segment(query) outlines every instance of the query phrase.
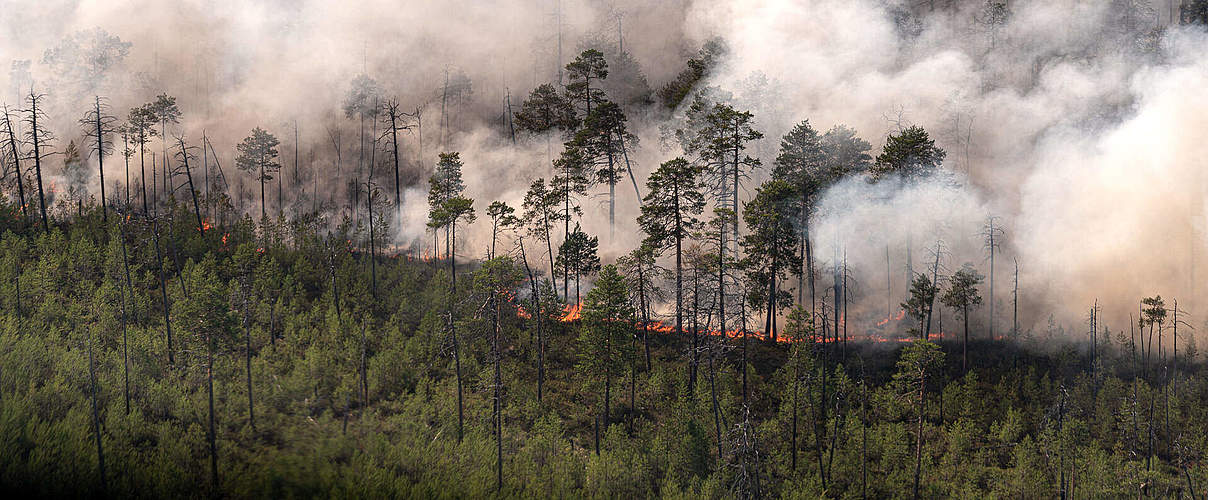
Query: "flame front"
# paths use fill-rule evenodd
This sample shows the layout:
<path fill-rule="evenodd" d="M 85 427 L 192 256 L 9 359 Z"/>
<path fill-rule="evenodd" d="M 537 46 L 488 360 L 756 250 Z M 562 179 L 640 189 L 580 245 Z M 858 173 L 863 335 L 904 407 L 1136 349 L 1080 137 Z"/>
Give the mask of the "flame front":
<path fill-rule="evenodd" d="M 573 305 L 567 305 L 563 307 L 563 314 L 559 321 L 565 323 L 577 321 L 581 319 L 581 312 L 583 305 L 581 301 Z"/>

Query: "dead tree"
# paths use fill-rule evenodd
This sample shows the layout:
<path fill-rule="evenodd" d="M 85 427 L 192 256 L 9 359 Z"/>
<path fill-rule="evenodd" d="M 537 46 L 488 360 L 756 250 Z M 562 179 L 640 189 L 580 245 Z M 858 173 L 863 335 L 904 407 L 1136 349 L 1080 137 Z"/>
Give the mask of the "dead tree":
<path fill-rule="evenodd" d="M 0 118 L 4 123 L 4 137 L 0 138 L 0 142 L 11 156 L 16 176 L 23 223 L 28 222 L 27 204 L 25 195 L 24 184 L 24 176 L 20 168 L 21 155 L 19 151 L 19 142 L 13 129 L 12 122 L 12 116 L 8 107 L 4 104 Z"/>
<path fill-rule="evenodd" d="M 118 119 L 107 113 L 107 107 L 99 96 L 94 96 L 94 108 L 78 121 L 93 144 L 91 150 L 97 154 L 103 221 L 107 222 L 107 201 L 105 193 L 105 181 L 103 161 L 105 156 L 113 152 L 113 144 L 110 137 L 116 130 L 114 124 Z"/>
<path fill-rule="evenodd" d="M 943 240 L 937 238 L 935 246 L 931 251 L 933 257 L 932 274 L 932 284 L 938 287 L 939 270 L 941 270 L 941 258 L 947 254 Z M 925 329 L 923 338 L 928 340 L 931 331 L 932 319 L 937 294 L 932 294 L 928 303 Z"/>
<path fill-rule="evenodd" d="M 995 338 L 994 332 L 995 316 L 994 317 L 995 303 L 994 288 L 995 266 L 995 258 L 996 254 L 1001 247 L 1001 242 L 1004 232 L 999 223 L 1000 217 L 995 216 L 991 216 L 987 218 L 982 234 L 985 241 L 984 247 L 987 252 L 990 266 L 988 298 L 989 308 L 988 332 L 991 340 Z"/>
<path fill-rule="evenodd" d="M 544 373 L 544 340 L 542 326 L 544 320 L 539 283 L 528 263 L 522 235 L 518 234 L 517 243 L 525 269 L 530 281 L 534 314 L 529 314 L 534 321 L 537 335 L 537 357 L 538 367 L 537 390 L 537 398 L 539 405 L 542 401 L 543 397 Z"/>
<path fill-rule="evenodd" d="M 26 99 L 29 107 L 26 111 L 27 115 L 25 121 L 29 128 L 26 133 L 27 140 L 32 149 L 32 158 L 34 162 L 39 198 L 41 219 L 44 232 L 49 230 L 42 174 L 42 159 L 55 154 L 49 147 L 50 142 L 55 137 L 41 125 L 39 125 L 39 118 L 44 124 L 46 120 L 45 112 L 39 109 L 39 104 L 46 95 L 35 93 L 32 89 Z"/>
<path fill-rule="evenodd" d="M 395 201 L 398 213 L 401 220 L 403 203 L 401 195 L 401 187 L 400 164 L 398 131 L 403 130 L 409 130 L 410 126 L 403 123 L 405 115 L 401 110 L 398 100 L 393 98 L 386 101 L 382 107 L 383 116 L 388 122 L 388 130 L 384 131 L 383 138 L 388 133 L 390 140 L 393 160 Z"/>
<path fill-rule="evenodd" d="M 180 161 L 185 171 L 188 187 L 194 208 L 197 226 L 200 233 L 204 238 L 205 232 L 205 225 L 202 218 L 196 189 L 195 189 L 188 160 L 191 157 L 195 158 L 190 152 L 191 149 L 196 149 L 196 147 L 190 147 L 186 145 L 183 134 L 176 137 L 179 150 L 177 153 L 177 157 Z"/>

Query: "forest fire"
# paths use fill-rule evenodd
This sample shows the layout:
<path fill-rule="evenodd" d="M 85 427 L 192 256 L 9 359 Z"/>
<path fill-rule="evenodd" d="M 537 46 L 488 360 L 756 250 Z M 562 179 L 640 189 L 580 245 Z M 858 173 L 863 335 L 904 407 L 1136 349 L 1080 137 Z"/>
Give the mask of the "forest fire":
<path fill-rule="evenodd" d="M 202 230 L 209 230 L 213 227 L 209 219 L 207 218 L 202 220 L 201 227 Z"/>
<path fill-rule="evenodd" d="M 573 305 L 567 305 L 563 307 L 564 314 L 562 316 L 559 320 L 560 322 L 567 323 L 577 321 L 581 319 L 581 312 L 583 305 L 582 301 Z"/>
<path fill-rule="evenodd" d="M 887 337 L 870 334 L 866 335 L 852 335 L 846 336 L 846 340 L 856 342 L 867 342 L 886 343 L 890 342 L 907 343 L 915 339 L 907 337 Z M 676 331 L 675 326 L 656 320 L 643 324 L 639 321 L 635 321 L 635 327 L 650 332 L 662 334 L 670 334 Z M 583 302 L 576 304 L 563 306 L 563 313 L 558 320 L 563 323 L 573 323 L 582 319 Z M 844 337 L 824 336 L 818 337 L 811 337 L 798 340 L 783 336 L 776 337 L 776 343 L 810 342 L 817 343 L 835 343 L 842 342 Z M 741 328 L 727 331 L 713 330 L 699 332 L 714 337 L 723 336 L 729 339 L 742 339 L 744 332 Z M 746 330 L 746 335 L 753 339 L 767 339 L 768 335 L 758 330 Z M 517 316 L 523 319 L 530 319 L 531 315 L 517 304 Z M 895 320 L 900 320 L 904 318 L 905 312 L 901 311 Z M 682 329 L 681 333 L 693 333 L 692 329 Z M 880 321 L 878 327 L 888 323 L 889 319 Z M 938 333 L 931 336 L 941 338 L 944 334 Z M 514 302 L 514 296 L 510 296 L 508 302 Z M 844 324 L 846 320 L 841 320 L 840 325 Z"/>
<path fill-rule="evenodd" d="M 901 321 L 905 316 L 905 309 L 900 310 L 896 317 L 897 318 L 892 318 L 893 321 Z M 877 323 L 876 326 L 879 327 L 883 326 L 889 323 L 891 320 L 891 318 L 887 317 Z"/>

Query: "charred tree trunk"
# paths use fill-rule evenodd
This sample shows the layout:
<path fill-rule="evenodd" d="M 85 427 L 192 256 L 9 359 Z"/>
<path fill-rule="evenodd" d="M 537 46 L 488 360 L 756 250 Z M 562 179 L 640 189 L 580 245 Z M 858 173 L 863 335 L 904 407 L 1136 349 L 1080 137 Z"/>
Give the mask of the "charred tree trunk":
<path fill-rule="evenodd" d="M 450 226 L 452 242 L 454 246 L 450 246 L 450 256 L 449 260 L 451 285 L 449 301 L 449 327 L 453 346 L 457 383 L 458 415 L 458 442 L 462 442 L 464 417 L 463 400 L 463 386 L 459 344 L 454 316 L 454 308 L 456 297 L 456 280 L 455 247 L 456 223 L 455 220 Z"/>
<path fill-rule="evenodd" d="M 207 375 L 207 393 L 208 397 L 209 421 L 208 437 L 210 457 L 212 490 L 215 496 L 218 496 L 219 484 L 216 437 L 213 384 L 214 342 L 212 334 L 207 336 L 208 352 L 207 367 L 206 371 Z"/>
<path fill-rule="evenodd" d="M 649 328 L 650 322 L 648 305 L 646 299 L 645 291 L 644 266 L 639 258 L 637 265 L 639 284 L 639 307 L 641 307 L 643 331 L 642 335 L 643 339 L 645 359 L 646 363 L 646 371 L 652 370 L 650 348 L 648 340 L 649 336 Z"/>
<path fill-rule="evenodd" d="M 800 367 L 799 350 L 798 346 L 794 346 L 794 365 L 792 391 L 792 401 L 791 438 L 790 442 L 791 450 L 791 473 L 795 474 L 797 470 L 797 462 L 798 448 L 797 444 L 798 430 L 798 414 L 799 404 L 798 399 L 799 393 Z"/>
<path fill-rule="evenodd" d="M 5 126 L 8 138 L 6 142 L 8 143 L 16 174 L 19 198 L 21 205 L 22 223 L 28 223 L 27 204 L 24 189 L 24 179 L 20 167 L 20 155 L 18 149 L 18 143 L 11 124 L 11 117 L 6 105 L 3 109 Z"/>
<path fill-rule="evenodd" d="M 966 373 L 968 372 L 967 359 L 968 361 L 968 352 L 967 348 L 969 328 L 968 325 L 968 307 L 967 302 L 962 309 L 962 315 L 964 330 L 962 345 L 962 371 Z"/>
<path fill-rule="evenodd" d="M 149 214 L 149 205 L 146 187 L 147 187 L 146 178 L 145 160 L 146 138 L 146 131 L 140 131 L 138 138 L 140 162 L 140 182 L 143 205 L 143 211 L 144 215 Z"/>
<path fill-rule="evenodd" d="M 529 277 L 534 307 L 534 314 L 530 315 L 534 321 L 537 333 L 537 356 L 538 366 L 537 399 L 540 404 L 543 398 L 544 374 L 544 341 L 542 328 L 543 318 L 539 284 L 528 262 L 523 242 L 523 238 L 519 238 L 519 243 L 523 264 Z"/>
<path fill-rule="evenodd" d="M 915 465 L 913 481 L 913 498 L 917 500 L 920 496 L 921 460 L 923 441 L 924 414 L 926 377 L 925 372 L 920 379 L 918 392 L 917 415 L 917 424 L 915 458 Z"/>
<path fill-rule="evenodd" d="M 243 307 L 243 314 L 242 325 L 245 332 L 245 347 L 246 355 L 245 359 L 246 377 L 246 381 L 248 397 L 249 424 L 254 434 L 256 431 L 255 424 L 251 357 L 252 359 L 251 334 L 249 320 L 248 300 L 245 292 Z"/>
<path fill-rule="evenodd" d="M 692 277 L 692 306 L 691 320 L 692 324 L 691 349 L 689 379 L 689 389 L 690 397 L 694 398 L 699 362 L 700 335 L 699 322 L 699 282 L 697 278 L 697 270 L 694 266 Z"/>
<path fill-rule="evenodd" d="M 158 274 L 160 285 L 161 297 L 164 309 L 164 321 L 167 347 L 167 351 L 169 364 L 174 364 L 174 353 L 172 343 L 172 339 L 170 319 L 170 305 L 166 293 L 166 278 L 164 274 L 163 263 L 163 258 L 160 251 L 158 221 L 156 216 L 152 215 L 152 227 L 154 246 L 155 245 Z"/>
<path fill-rule="evenodd" d="M 128 337 L 127 324 L 128 324 L 127 307 L 127 291 L 130 295 L 130 304 L 133 308 L 133 291 L 127 253 L 124 229 L 124 223 L 121 223 L 119 237 L 121 239 L 123 264 L 125 277 L 125 286 L 122 291 L 122 339 L 123 360 L 125 413 L 129 415 L 130 409 L 130 395 Z"/>
<path fill-rule="evenodd" d="M 90 328 L 86 328 L 87 332 L 90 389 L 91 409 L 99 472 L 100 476 L 101 496 L 105 496 L 107 491 L 107 479 L 101 433 L 101 424 L 98 407 L 98 391 L 95 371 L 95 367 L 93 350 L 92 333 Z"/>
<path fill-rule="evenodd" d="M 105 185 L 103 161 L 104 155 L 104 141 L 102 129 L 102 125 L 104 116 L 101 112 L 99 96 L 95 96 L 95 135 L 100 187 L 103 221 L 107 223 L 107 206 L 105 192 Z"/>
<path fill-rule="evenodd" d="M 188 152 L 184 142 L 183 138 L 178 139 L 181 152 L 181 157 L 185 171 L 191 197 L 194 208 L 196 220 L 199 231 L 203 238 L 205 234 L 205 225 L 203 221 L 197 195 L 191 174 L 191 170 L 188 161 Z"/>
<path fill-rule="evenodd" d="M 502 442 L 502 391 L 500 333 L 500 304 L 497 292 L 493 298 L 495 303 L 493 336 L 494 380 L 494 427 L 496 438 L 497 457 L 496 464 L 497 482 L 496 489 L 499 493 L 502 488 L 502 469 L 503 465 Z"/>
<path fill-rule="evenodd" d="M 679 203 L 679 182 L 673 184 L 674 210 L 675 216 L 676 290 L 676 321 L 675 330 L 678 334 L 683 332 L 683 310 L 682 284 L 683 280 L 682 273 L 682 238 L 683 234 L 682 230 L 681 209 Z M 688 397 L 691 398 L 694 392 L 694 377 L 689 378 Z M 696 372 L 694 363 L 692 369 L 692 373 Z"/>
<path fill-rule="evenodd" d="M 49 232 L 49 226 L 46 208 L 42 176 L 41 161 L 42 156 L 40 149 L 42 141 L 39 137 L 40 129 L 38 123 L 38 111 L 37 104 L 41 96 L 33 95 L 32 90 L 29 99 L 31 106 L 30 113 L 31 129 L 30 131 L 32 139 L 33 157 L 38 188 L 40 211 L 44 232 Z"/>
<path fill-rule="evenodd" d="M 368 193 L 366 197 L 367 205 L 367 210 L 369 218 L 370 242 L 371 287 L 373 298 L 376 300 L 378 296 L 376 276 L 376 239 L 373 208 L 373 194 L 372 185 L 371 183 L 366 185 Z"/>

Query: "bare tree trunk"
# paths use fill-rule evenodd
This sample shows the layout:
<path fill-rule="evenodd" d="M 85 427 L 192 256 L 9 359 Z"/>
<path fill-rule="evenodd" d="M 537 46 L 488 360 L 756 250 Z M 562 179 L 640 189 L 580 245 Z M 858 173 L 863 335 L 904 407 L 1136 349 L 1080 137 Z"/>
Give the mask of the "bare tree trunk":
<path fill-rule="evenodd" d="M 105 184 L 103 163 L 104 153 L 104 146 L 102 130 L 102 116 L 99 100 L 99 96 L 95 96 L 95 135 L 99 175 L 103 221 L 107 223 L 107 206 L 105 194 Z"/>
<path fill-rule="evenodd" d="M 800 371 L 799 347 L 795 345 L 793 361 L 794 365 L 792 391 L 792 403 L 791 438 L 790 442 L 791 450 L 791 474 L 795 475 L 797 468 L 797 462 L 798 448 L 797 444 L 798 430 L 798 414 L 799 404 L 798 399 L 799 393 Z"/>
<path fill-rule="evenodd" d="M 127 253 L 124 229 L 125 225 L 123 221 L 119 226 L 119 235 L 122 245 L 122 251 L 123 265 L 125 273 L 125 286 L 122 291 L 122 313 L 123 349 L 124 392 L 125 408 L 125 413 L 129 415 L 130 409 L 129 355 L 128 348 L 128 335 L 127 326 L 128 322 L 126 293 L 130 293 L 130 306 L 133 307 L 133 291 Z"/>
<path fill-rule="evenodd" d="M 245 359 L 246 365 L 246 381 L 248 397 L 249 419 L 249 424 L 254 434 L 256 430 L 255 425 L 253 391 L 251 357 L 252 359 L 251 334 L 249 324 L 248 298 L 247 300 L 246 292 L 243 301 L 243 316 L 242 325 L 245 332 L 245 345 L 246 355 Z"/>
<path fill-rule="evenodd" d="M 24 179 L 20 167 L 20 155 L 18 151 L 18 143 L 11 125 L 11 117 L 6 105 L 3 109 L 5 126 L 8 137 L 7 141 L 10 147 L 10 152 L 14 166 L 21 206 L 22 220 L 23 224 L 28 222 L 27 205 L 24 189 Z"/>
<path fill-rule="evenodd" d="M 650 322 L 648 305 L 646 299 L 645 291 L 644 266 L 642 262 L 638 259 L 637 265 L 639 285 L 639 307 L 641 308 L 643 329 L 642 338 L 644 346 L 646 366 L 646 370 L 650 371 L 652 367 L 651 362 L 651 354 L 648 340 L 649 336 L 649 326 Z"/>
<path fill-rule="evenodd" d="M 49 226 L 46 208 L 42 177 L 41 160 L 39 133 L 37 104 L 39 97 L 33 94 L 31 89 L 30 100 L 31 107 L 30 111 L 33 157 L 35 168 L 38 190 L 41 216 L 44 232 L 49 232 Z"/>
<path fill-rule="evenodd" d="M 497 492 L 502 490 L 502 465 L 503 461 L 502 446 L 502 392 L 500 334 L 500 306 L 497 292 L 492 299 L 495 303 L 493 336 L 494 378 L 494 423 L 497 445 L 497 461 L 496 465 L 497 479 Z"/>
<path fill-rule="evenodd" d="M 449 259 L 451 286 L 449 302 L 449 326 L 453 344 L 457 384 L 458 412 L 458 442 L 462 442 L 464 417 L 463 402 L 463 386 L 460 356 L 460 348 L 456 331 L 455 321 L 453 316 L 456 297 L 456 277 L 455 254 L 455 246 L 451 246 Z M 456 221 L 450 224 L 451 234 L 451 243 L 455 245 Z"/>
<path fill-rule="evenodd" d="M 184 142 L 183 138 L 178 139 L 181 152 L 181 156 L 185 170 L 190 193 L 195 212 L 196 220 L 199 231 L 204 239 L 205 229 L 205 225 L 202 219 L 197 195 L 191 175 L 191 170 L 188 163 L 188 152 Z"/>
<path fill-rule="evenodd" d="M 969 329 L 968 326 L 968 305 L 967 304 L 962 308 L 962 312 L 964 327 L 964 337 L 962 343 L 962 371 L 967 374 L 968 371 L 967 361 L 968 359 L 968 353 L 967 346 Z"/>
<path fill-rule="evenodd" d="M 913 484 L 913 496 L 916 500 L 920 498 L 921 457 L 923 442 L 924 413 L 925 395 L 926 375 L 924 374 L 920 380 L 918 395 L 917 428 L 916 438 L 915 465 Z"/>
<path fill-rule="evenodd" d="M 163 268 L 163 261 L 160 250 L 159 239 L 158 220 L 156 216 L 152 215 L 152 227 L 154 245 L 156 250 L 156 261 L 160 285 L 161 296 L 164 308 L 164 320 L 169 364 L 174 364 L 174 353 L 172 345 L 172 340 L 170 318 L 170 307 L 166 293 L 166 280 Z"/>
<path fill-rule="evenodd" d="M 211 468 L 211 485 L 215 496 L 218 496 L 219 483 L 216 440 L 213 383 L 214 340 L 210 334 L 207 339 L 208 348 L 207 373 L 207 388 L 209 412 L 209 425 L 208 434 Z"/>
<path fill-rule="evenodd" d="M 88 347 L 89 371 L 91 403 L 91 409 L 100 478 L 102 496 L 105 496 L 107 491 L 107 476 L 105 470 L 105 464 L 101 434 L 101 424 L 98 407 L 97 396 L 98 389 L 96 379 L 91 328 L 86 327 Z"/>
<path fill-rule="evenodd" d="M 522 237 L 520 237 L 519 244 L 523 263 L 530 280 L 535 315 L 530 315 L 535 321 L 537 333 L 537 353 L 538 367 L 537 398 L 539 403 L 542 402 L 543 395 L 544 375 L 544 341 L 542 328 L 543 318 L 539 284 L 528 263 Z"/>

